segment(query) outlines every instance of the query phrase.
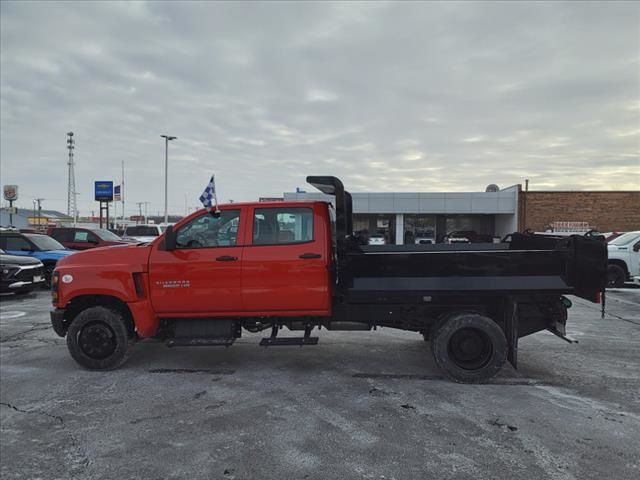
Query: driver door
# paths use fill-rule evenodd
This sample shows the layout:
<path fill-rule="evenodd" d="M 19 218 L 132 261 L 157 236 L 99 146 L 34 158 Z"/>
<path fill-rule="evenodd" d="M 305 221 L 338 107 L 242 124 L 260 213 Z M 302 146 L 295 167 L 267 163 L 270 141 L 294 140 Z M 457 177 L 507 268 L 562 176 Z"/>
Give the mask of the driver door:
<path fill-rule="evenodd" d="M 150 296 L 155 311 L 161 316 L 199 314 L 213 315 L 226 312 L 238 312 L 242 311 L 241 290 L 241 268 L 243 255 L 241 209 L 222 210 L 218 217 L 206 212 L 176 229 L 176 249 L 172 251 L 159 250 L 163 242 L 156 242 L 152 251 L 149 264 Z"/>

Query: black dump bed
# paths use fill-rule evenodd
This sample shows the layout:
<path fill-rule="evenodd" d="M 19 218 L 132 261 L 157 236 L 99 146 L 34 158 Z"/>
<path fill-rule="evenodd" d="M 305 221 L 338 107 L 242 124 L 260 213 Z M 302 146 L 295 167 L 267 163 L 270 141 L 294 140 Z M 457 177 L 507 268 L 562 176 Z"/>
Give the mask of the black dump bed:
<path fill-rule="evenodd" d="M 561 238 L 517 234 L 512 234 L 509 243 L 489 244 L 471 244 L 400 246 L 353 246 L 349 249 L 341 277 L 344 286 L 352 293 L 369 291 L 437 293 L 450 293 L 463 291 L 471 293 L 513 293 L 524 292 L 572 294 L 594 301 L 605 287 L 602 280 L 606 278 L 607 248 L 601 240 L 579 236 Z"/>
<path fill-rule="evenodd" d="M 510 293 L 545 294 L 572 294 L 596 302 L 606 287 L 607 249 L 601 238 L 581 236 L 559 237 L 515 233 L 511 234 L 505 243 L 493 244 L 412 245 L 363 246 L 351 236 L 351 197 L 337 177 L 307 177 L 307 181 L 326 194 L 334 195 L 336 208 L 337 270 L 338 286 L 352 298 L 370 293 L 409 294 L 429 295 L 433 293 L 449 293 L 500 294 Z"/>

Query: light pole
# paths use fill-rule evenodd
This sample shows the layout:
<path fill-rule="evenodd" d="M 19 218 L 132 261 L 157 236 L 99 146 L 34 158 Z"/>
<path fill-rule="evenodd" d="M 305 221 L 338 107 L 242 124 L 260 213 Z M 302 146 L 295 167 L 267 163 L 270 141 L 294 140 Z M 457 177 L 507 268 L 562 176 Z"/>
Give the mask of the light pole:
<path fill-rule="evenodd" d="M 168 222 L 168 141 L 178 139 L 174 136 L 162 135 L 160 136 L 165 139 L 165 193 L 164 216 L 164 223 L 167 224 Z"/>

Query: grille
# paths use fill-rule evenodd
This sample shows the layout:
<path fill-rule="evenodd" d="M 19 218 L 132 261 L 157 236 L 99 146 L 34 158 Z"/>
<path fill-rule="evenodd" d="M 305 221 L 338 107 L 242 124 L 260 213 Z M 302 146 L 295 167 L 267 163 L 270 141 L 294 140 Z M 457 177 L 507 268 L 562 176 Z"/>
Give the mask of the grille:
<path fill-rule="evenodd" d="M 32 281 L 33 277 L 36 275 L 44 276 L 44 271 L 43 267 L 38 267 L 36 268 L 31 268 L 20 271 L 12 277 L 17 281 L 28 281 L 28 282 Z"/>

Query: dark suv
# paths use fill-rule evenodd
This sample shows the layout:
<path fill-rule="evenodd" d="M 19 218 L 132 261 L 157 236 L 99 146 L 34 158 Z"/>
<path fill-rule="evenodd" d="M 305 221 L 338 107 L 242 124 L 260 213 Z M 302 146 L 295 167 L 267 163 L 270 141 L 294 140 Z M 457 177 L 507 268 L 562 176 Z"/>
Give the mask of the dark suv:
<path fill-rule="evenodd" d="M 55 239 L 63 245 L 68 248 L 76 250 L 85 250 L 93 248 L 115 245 L 120 245 L 129 243 L 117 235 L 105 229 L 98 229 L 75 227 L 56 227 L 48 229 L 47 234 Z"/>

